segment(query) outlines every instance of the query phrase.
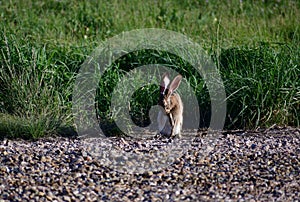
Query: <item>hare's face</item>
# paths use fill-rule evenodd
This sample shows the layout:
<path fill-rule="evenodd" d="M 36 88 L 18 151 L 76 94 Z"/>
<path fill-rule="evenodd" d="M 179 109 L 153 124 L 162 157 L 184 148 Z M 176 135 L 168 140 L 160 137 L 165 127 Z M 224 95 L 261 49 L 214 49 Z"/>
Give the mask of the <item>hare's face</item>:
<path fill-rule="evenodd" d="M 166 114 L 169 114 L 175 108 L 178 103 L 178 101 L 176 101 L 175 92 L 174 92 L 178 87 L 181 81 L 182 77 L 181 75 L 177 75 L 173 80 L 169 86 L 169 82 L 170 83 L 169 75 L 170 74 L 166 73 L 162 76 L 162 78 L 160 86 L 160 96 L 158 104 L 164 108 Z"/>
<path fill-rule="evenodd" d="M 171 110 L 170 105 L 170 99 L 165 97 L 165 99 L 163 101 L 163 105 L 165 110 L 167 114 L 169 114 Z"/>
<path fill-rule="evenodd" d="M 164 108 L 167 114 L 171 113 L 171 112 L 175 106 L 176 104 L 176 103 L 174 99 L 173 95 L 169 96 L 165 96 L 164 101 L 163 99 Z"/>

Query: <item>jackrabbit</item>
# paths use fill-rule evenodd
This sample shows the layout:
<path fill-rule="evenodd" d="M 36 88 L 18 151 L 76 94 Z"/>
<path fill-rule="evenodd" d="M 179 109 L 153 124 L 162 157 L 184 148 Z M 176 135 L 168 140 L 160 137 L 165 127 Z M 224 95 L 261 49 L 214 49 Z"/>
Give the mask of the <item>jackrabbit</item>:
<path fill-rule="evenodd" d="M 169 73 L 165 73 L 162 77 L 160 87 L 160 95 L 158 105 L 162 107 L 161 108 L 158 114 L 157 120 L 158 124 L 158 127 L 160 134 L 169 136 L 173 137 L 177 135 L 181 138 L 181 132 L 183 121 L 183 104 L 181 99 L 178 93 L 174 92 L 178 87 L 181 83 L 182 77 L 181 75 L 178 75 L 174 78 L 169 87 L 168 86 L 170 82 Z"/>

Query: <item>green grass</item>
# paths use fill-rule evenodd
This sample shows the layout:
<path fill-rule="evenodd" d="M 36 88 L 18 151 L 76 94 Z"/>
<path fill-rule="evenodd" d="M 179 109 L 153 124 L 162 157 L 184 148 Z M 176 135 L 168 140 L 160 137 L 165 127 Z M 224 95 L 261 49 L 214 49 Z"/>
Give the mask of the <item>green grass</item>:
<path fill-rule="evenodd" d="M 300 35 L 299 31 L 300 7 L 299 1 L 203 1 L 190 0 L 182 2 L 177 0 L 152 2 L 134 0 L 129 3 L 125 1 L 67 1 L 63 0 L 35 1 L 0 1 L 0 137 L 15 137 L 34 138 L 61 133 L 61 128 L 74 127 L 71 110 L 72 92 L 76 74 L 86 57 L 104 40 L 122 32 L 140 28 L 161 28 L 173 30 L 186 35 L 201 45 L 214 60 L 221 73 L 227 96 L 227 111 L 226 128 L 246 128 L 267 127 L 273 124 L 299 126 L 300 106 L 300 58 Z M 163 52 L 140 51 L 119 59 L 99 84 L 98 101 L 100 114 L 109 124 L 113 124 L 108 107 L 110 102 L 111 90 L 122 75 L 131 68 L 150 63 L 161 63 L 170 65 L 180 72 L 191 82 L 197 93 L 202 117 L 202 126 L 206 126 L 209 119 L 210 101 L 203 79 L 197 77 L 193 78 L 189 64 L 173 55 Z M 139 121 L 150 122 L 145 113 L 149 107 L 144 100 L 156 100 L 157 88 L 149 86 L 139 94 L 134 94 L 132 112 Z M 109 80 L 109 85 L 102 85 L 105 79 Z"/>

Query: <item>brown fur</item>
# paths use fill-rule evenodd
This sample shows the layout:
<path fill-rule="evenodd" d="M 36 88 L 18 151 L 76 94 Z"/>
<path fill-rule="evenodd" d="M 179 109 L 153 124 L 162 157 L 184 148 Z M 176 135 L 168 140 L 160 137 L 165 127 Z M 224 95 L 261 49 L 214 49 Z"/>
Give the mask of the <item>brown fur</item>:
<path fill-rule="evenodd" d="M 159 114 L 158 119 L 159 121 L 163 120 L 163 116 L 168 119 L 169 124 L 171 125 L 171 129 L 168 133 L 172 136 L 174 136 L 178 134 L 180 138 L 180 133 L 182 125 L 183 119 L 183 104 L 181 99 L 179 95 L 175 91 L 179 85 L 181 81 L 181 75 L 176 76 L 169 86 L 170 81 L 169 76 L 167 73 L 163 75 L 161 83 L 160 92 L 160 96 L 158 104 L 163 108 L 163 114 Z M 163 131 L 161 123 L 159 127 L 160 128 L 160 132 L 162 132 Z"/>

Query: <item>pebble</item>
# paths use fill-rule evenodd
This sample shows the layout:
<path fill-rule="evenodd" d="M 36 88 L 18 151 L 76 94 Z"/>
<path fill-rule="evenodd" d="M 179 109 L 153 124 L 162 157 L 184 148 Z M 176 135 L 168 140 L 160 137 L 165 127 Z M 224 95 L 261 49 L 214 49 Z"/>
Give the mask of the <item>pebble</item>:
<path fill-rule="evenodd" d="M 295 201 L 300 199 L 300 129 L 294 128 L 277 126 L 269 129 L 257 131 L 225 132 L 219 139 L 218 144 L 214 147 L 198 144 L 191 146 L 188 152 L 177 158 L 169 166 L 157 171 L 150 170 L 144 174 L 122 172 L 102 165 L 100 161 L 85 150 L 81 138 L 47 138 L 36 141 L 14 140 L 4 140 L 0 142 L 0 201 L 105 201 L 109 200 L 116 201 L 192 201 L 199 200 L 222 201 Z M 137 152 L 146 152 L 153 147 L 164 148 L 157 142 L 150 143 L 143 140 L 134 140 L 111 138 L 122 151 L 128 150 Z M 209 154 L 203 157 L 200 151 L 201 147 L 209 148 Z M 165 144 L 169 144 L 168 141 L 158 140 Z"/>

